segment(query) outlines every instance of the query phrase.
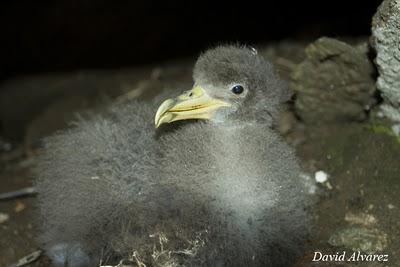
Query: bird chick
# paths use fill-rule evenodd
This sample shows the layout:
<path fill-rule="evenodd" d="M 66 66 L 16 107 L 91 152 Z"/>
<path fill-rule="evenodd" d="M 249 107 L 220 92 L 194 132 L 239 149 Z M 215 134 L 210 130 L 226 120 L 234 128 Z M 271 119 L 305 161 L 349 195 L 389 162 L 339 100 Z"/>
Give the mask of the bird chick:
<path fill-rule="evenodd" d="M 46 139 L 46 152 L 41 156 L 36 170 L 41 233 L 39 239 L 46 249 L 55 266 L 98 266 L 100 262 L 114 264 L 125 257 L 136 261 L 139 266 L 289 266 L 300 253 L 309 228 L 309 216 L 307 210 L 310 200 L 305 183 L 299 177 L 300 169 L 292 149 L 270 128 L 279 111 L 280 105 L 289 95 L 286 86 L 275 73 L 271 64 L 248 48 L 235 46 L 220 46 L 203 53 L 196 62 L 193 73 L 194 85 L 192 89 L 159 104 L 159 99 L 149 103 L 134 102 L 112 108 L 108 115 L 78 122 L 77 127 Z"/>

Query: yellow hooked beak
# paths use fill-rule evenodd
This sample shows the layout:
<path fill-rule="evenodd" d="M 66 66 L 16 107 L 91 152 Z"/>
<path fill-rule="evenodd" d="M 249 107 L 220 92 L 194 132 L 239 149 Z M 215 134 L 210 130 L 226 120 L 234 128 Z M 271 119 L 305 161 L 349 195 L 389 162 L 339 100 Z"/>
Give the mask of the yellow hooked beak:
<path fill-rule="evenodd" d="M 214 111 L 222 107 L 227 107 L 232 106 L 228 103 L 211 97 L 205 92 L 205 90 L 199 86 L 194 86 L 191 90 L 186 92 L 174 99 L 168 99 L 163 102 L 158 109 L 156 113 L 155 120 L 155 127 L 157 128 L 164 123 L 168 123 L 180 120 L 195 119 L 208 119 L 212 118 Z"/>

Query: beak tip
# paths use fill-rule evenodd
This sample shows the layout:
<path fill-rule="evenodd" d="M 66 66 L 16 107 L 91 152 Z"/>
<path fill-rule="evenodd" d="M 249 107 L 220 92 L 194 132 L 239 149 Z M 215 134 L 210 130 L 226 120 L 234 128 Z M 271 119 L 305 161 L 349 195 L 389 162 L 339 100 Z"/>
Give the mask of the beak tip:
<path fill-rule="evenodd" d="M 154 121 L 156 130 L 163 122 L 164 124 L 164 119 L 163 119 L 168 110 L 174 105 L 175 101 L 176 100 L 171 99 L 167 99 L 161 104 L 156 113 L 155 117 L 155 121 Z"/>
<path fill-rule="evenodd" d="M 229 106 L 226 102 L 210 97 L 203 88 L 196 86 L 192 88 L 191 92 L 194 96 L 189 96 L 185 93 L 181 95 L 174 99 L 167 99 L 158 107 L 154 120 L 156 130 L 161 124 L 166 123 L 170 123 L 174 121 L 180 120 L 195 119 L 210 119 L 213 115 L 214 111 L 220 107 Z"/>

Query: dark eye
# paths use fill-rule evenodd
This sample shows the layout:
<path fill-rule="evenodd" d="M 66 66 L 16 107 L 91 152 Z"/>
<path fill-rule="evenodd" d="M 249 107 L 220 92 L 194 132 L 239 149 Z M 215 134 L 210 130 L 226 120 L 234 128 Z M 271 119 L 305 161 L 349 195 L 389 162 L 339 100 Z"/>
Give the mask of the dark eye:
<path fill-rule="evenodd" d="M 231 90 L 234 94 L 239 94 L 243 93 L 244 90 L 243 86 L 239 85 L 236 85 L 232 87 Z"/>

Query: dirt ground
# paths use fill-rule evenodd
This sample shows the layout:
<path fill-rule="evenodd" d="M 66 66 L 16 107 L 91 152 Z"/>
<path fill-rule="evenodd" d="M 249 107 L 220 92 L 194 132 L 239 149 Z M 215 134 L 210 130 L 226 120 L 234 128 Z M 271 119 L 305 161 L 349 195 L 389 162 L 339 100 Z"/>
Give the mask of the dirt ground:
<path fill-rule="evenodd" d="M 391 136 L 379 122 L 368 120 L 358 123 L 352 122 L 335 124 L 313 125 L 303 125 L 296 120 L 283 121 L 289 125 L 285 135 L 289 143 L 293 144 L 302 163 L 305 176 L 314 181 L 315 172 L 322 171 L 328 175 L 327 181 L 316 184 L 315 193 L 317 200 L 315 211 L 315 221 L 308 251 L 296 266 L 400 266 L 400 196 L 400 142 L 398 138 Z M 33 185 L 30 169 L 34 164 L 41 138 L 66 127 L 76 112 L 99 111 L 114 101 L 124 101 L 132 97 L 149 98 L 162 89 L 190 83 L 191 59 L 157 66 L 147 66 L 139 69 L 96 72 L 84 71 L 73 73 L 26 78 L 3 83 L 0 98 L 3 134 L 0 138 L 0 193 L 19 189 Z M 35 241 L 33 196 L 0 200 L 0 266 L 11 266 L 23 257 L 39 249 Z M 362 248 L 381 254 L 388 254 L 389 261 L 381 264 L 376 262 L 318 263 L 311 263 L 314 251 L 328 252 L 345 251 L 349 252 Z M 48 260 L 42 256 L 28 266 L 48 266 Z M 16 95 L 15 88 L 23 88 Z"/>

